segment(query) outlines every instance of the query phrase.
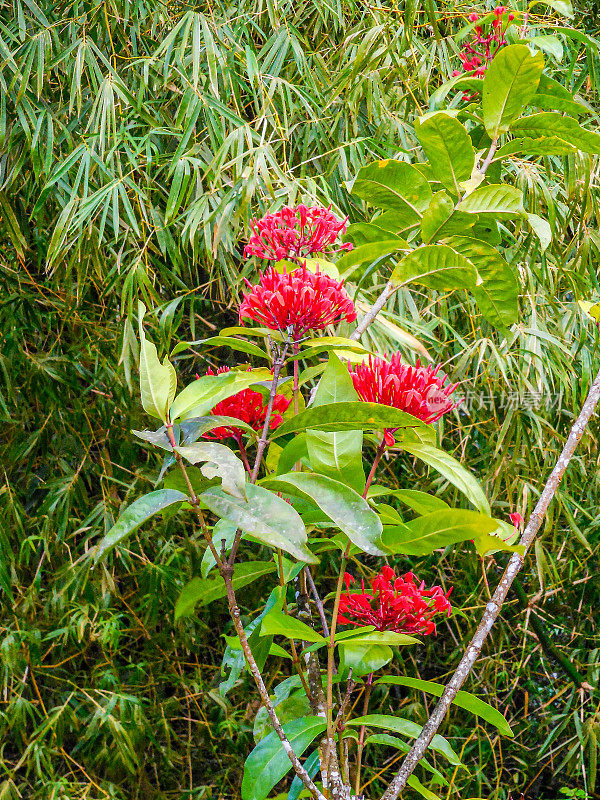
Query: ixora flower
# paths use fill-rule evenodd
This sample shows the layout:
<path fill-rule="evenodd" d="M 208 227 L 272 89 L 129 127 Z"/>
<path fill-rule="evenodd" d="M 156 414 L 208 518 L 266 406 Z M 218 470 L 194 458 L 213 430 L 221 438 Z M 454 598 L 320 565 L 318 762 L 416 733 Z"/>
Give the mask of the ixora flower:
<path fill-rule="evenodd" d="M 384 358 L 370 356 L 368 361 L 355 367 L 354 371 L 349 367 L 354 386 L 361 400 L 395 407 L 415 416 L 428 424 L 436 421 L 457 406 L 449 397 L 459 384 L 445 385 L 446 377 L 439 376 L 440 365 L 423 367 L 418 359 L 415 367 L 402 362 L 399 353 L 393 355 L 389 361 Z M 391 447 L 394 443 L 393 430 L 385 429 L 385 442 Z"/>
<path fill-rule="evenodd" d="M 352 243 L 346 243 L 334 248 L 338 235 L 344 232 L 348 223 L 347 218 L 341 221 L 331 212 L 331 208 L 299 206 L 295 207 L 285 207 L 279 211 L 251 221 L 252 234 L 244 250 L 244 257 L 255 256 L 264 259 L 276 261 L 288 258 L 295 259 L 305 258 L 317 253 L 333 252 L 352 249 Z"/>
<path fill-rule="evenodd" d="M 260 392 L 250 389 L 245 389 L 216 404 L 211 411 L 211 415 L 227 416 L 239 419 L 247 424 L 257 432 L 261 432 L 265 423 L 268 400 Z M 240 444 L 244 433 L 242 429 L 231 426 L 224 426 L 213 429 L 204 434 L 204 438 L 218 440 L 229 438 L 233 438 Z M 292 400 L 276 393 L 274 400 L 272 414 L 270 421 L 270 430 L 274 429 L 282 423 L 284 414 Z M 231 371 L 229 367 L 221 367 L 217 370 L 217 374 Z M 209 368 L 205 374 L 214 376 L 213 370 Z"/>
<path fill-rule="evenodd" d="M 260 275 L 259 283 L 254 286 L 248 283 L 250 291 L 244 295 L 239 312 L 240 321 L 250 319 L 271 329 L 290 333 L 295 342 L 310 330 L 320 330 L 343 319 L 352 323 L 356 318 L 354 305 L 343 287 L 343 283 L 319 272 L 313 273 L 304 266 L 290 272 L 278 272 L 273 266 Z"/>
<path fill-rule="evenodd" d="M 449 618 L 452 609 L 449 599 L 452 589 L 444 593 L 442 587 L 436 586 L 427 589 L 422 581 L 418 586 L 416 577 L 411 571 L 398 577 L 390 566 L 384 566 L 381 570 L 371 581 L 371 593 L 365 592 L 364 580 L 361 583 L 362 593 L 350 593 L 350 585 L 355 582 L 353 576 L 345 572 L 344 577 L 347 593 L 341 596 L 337 620 L 340 625 L 350 625 L 357 626 L 372 625 L 379 631 L 394 631 L 399 633 L 428 635 L 436 632 L 436 625 L 432 618 L 439 613 L 445 613 Z"/>
<path fill-rule="evenodd" d="M 508 25 L 513 21 L 515 15 L 506 7 L 499 5 L 493 11 L 495 19 L 492 20 L 491 26 L 486 33 L 481 25 L 476 25 L 469 41 L 464 44 L 459 54 L 464 72 L 474 72 L 474 77 L 483 78 L 488 67 L 500 48 L 504 47 L 507 43 L 505 36 Z M 468 16 L 469 22 L 477 22 L 479 18 L 478 14 L 473 13 Z M 471 95 L 464 93 L 463 98 L 467 100 L 473 99 L 477 94 Z M 455 70 L 452 76 L 457 76 L 462 74 L 460 70 Z"/>

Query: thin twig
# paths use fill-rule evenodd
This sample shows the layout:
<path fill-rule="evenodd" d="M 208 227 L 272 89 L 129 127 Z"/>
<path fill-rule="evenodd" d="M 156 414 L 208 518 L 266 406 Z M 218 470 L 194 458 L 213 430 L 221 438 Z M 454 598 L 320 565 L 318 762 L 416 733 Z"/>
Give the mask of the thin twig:
<path fill-rule="evenodd" d="M 470 673 L 489 633 L 500 612 L 501 608 L 515 577 L 523 566 L 525 556 L 542 524 L 549 506 L 559 486 L 575 450 L 585 431 L 600 398 L 600 370 L 592 385 L 579 415 L 571 430 L 555 466 L 546 483 L 519 543 L 524 549 L 523 555 L 516 553 L 512 555 L 492 598 L 487 604 L 480 623 L 455 672 L 445 689 L 432 714 L 406 757 L 393 781 L 383 795 L 381 800 L 396 800 L 416 766 L 423 757 L 431 741 L 441 724 L 453 700 Z"/>
<path fill-rule="evenodd" d="M 248 668 L 256 684 L 259 694 L 268 714 L 272 724 L 282 744 L 283 748 L 290 760 L 296 774 L 311 794 L 317 800 L 327 800 L 315 785 L 294 751 L 285 733 L 278 717 L 247 639 L 232 583 L 233 567 L 225 562 L 220 570 L 225 583 L 230 614 L 243 651 Z"/>

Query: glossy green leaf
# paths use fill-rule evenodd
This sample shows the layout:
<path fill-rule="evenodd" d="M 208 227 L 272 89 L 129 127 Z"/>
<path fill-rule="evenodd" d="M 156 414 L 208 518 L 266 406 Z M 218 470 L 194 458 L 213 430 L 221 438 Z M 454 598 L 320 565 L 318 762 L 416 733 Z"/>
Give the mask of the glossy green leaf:
<path fill-rule="evenodd" d="M 483 556 L 486 552 L 504 550 L 522 552 L 522 548 L 507 545 L 504 540 L 493 534 L 499 529 L 499 522 L 484 514 L 460 509 L 444 509 L 427 514 L 403 524 L 384 527 L 384 544 L 393 554 L 418 555 L 427 555 L 438 549 L 464 541 L 473 541 L 479 554 Z"/>
<path fill-rule="evenodd" d="M 151 416 L 167 421 L 169 410 L 174 399 L 177 386 L 177 378 L 174 368 L 166 356 L 162 363 L 158 359 L 156 346 L 147 340 L 143 328 L 143 318 L 146 310 L 144 305 L 140 302 L 138 308 L 140 347 L 140 357 L 139 368 L 141 401 L 144 409 Z"/>
<path fill-rule="evenodd" d="M 192 614 L 196 606 L 205 606 L 217 600 L 226 596 L 225 582 L 221 576 L 211 578 L 194 578 L 185 585 L 180 594 L 175 606 L 175 619 Z M 232 582 L 235 591 L 276 570 L 276 565 L 272 562 L 265 562 L 252 561 L 235 564 Z"/>
<path fill-rule="evenodd" d="M 314 471 L 346 484 L 362 494 L 365 484 L 365 479 L 362 456 L 363 436 L 362 430 L 330 432 L 307 430 L 306 435 L 306 444 L 310 462 Z M 343 363 L 335 354 L 331 354 L 318 386 L 311 408 L 321 407 L 330 403 L 358 401 L 358 395 L 354 387 L 347 364 Z"/>
<path fill-rule="evenodd" d="M 507 184 L 488 184 L 477 188 L 463 199 L 460 205 L 460 211 L 492 216 L 497 219 L 510 219 L 524 214 L 522 192 L 515 187 Z"/>
<path fill-rule="evenodd" d="M 178 343 L 173 349 L 171 355 L 173 356 L 188 349 L 209 345 L 216 346 L 225 346 L 237 351 L 244 352 L 262 358 L 268 358 L 268 353 L 253 343 L 246 340 L 232 337 L 222 336 L 219 335 L 195 341 Z"/>
<path fill-rule="evenodd" d="M 472 289 L 476 284 L 478 279 L 476 269 L 467 259 L 451 248 L 445 245 L 426 245 L 418 248 L 402 258 L 392 273 L 391 280 L 395 283 L 401 285 L 416 283 L 435 289 L 445 290 L 462 289 Z"/>
<path fill-rule="evenodd" d="M 528 213 L 527 218 L 530 226 L 539 240 L 542 252 L 545 252 L 551 243 L 552 239 L 552 230 L 548 221 L 536 214 Z"/>
<path fill-rule="evenodd" d="M 486 71 L 483 81 L 482 102 L 484 122 L 489 136 L 494 139 L 508 131 L 512 122 L 519 116 L 535 95 L 544 66 L 544 59 L 540 51 L 532 55 L 528 47 L 522 44 L 515 44 L 499 49 Z"/>
<path fill-rule="evenodd" d="M 428 204 L 431 194 L 428 182 L 415 167 L 407 163 L 389 159 L 372 163 L 360 169 L 353 184 L 352 193 L 375 207 L 393 211 L 397 217 L 400 230 L 419 221 L 422 211 Z"/>
<path fill-rule="evenodd" d="M 171 409 L 171 418 L 185 420 L 206 415 L 217 403 L 249 387 L 262 381 L 270 381 L 272 377 L 270 370 L 263 368 L 247 371 L 243 370 L 203 376 L 193 382 L 183 389 L 175 399 Z"/>
<path fill-rule="evenodd" d="M 307 536 L 304 524 L 296 511 L 281 498 L 261 487 L 248 484 L 246 488 L 246 501 L 227 494 L 217 487 L 211 487 L 199 497 L 213 513 L 234 523 L 242 530 L 270 547 L 282 549 L 301 561 L 308 563 L 317 563 L 316 559 L 307 547 Z"/>
<path fill-rule="evenodd" d="M 217 477 L 221 479 L 223 490 L 227 493 L 239 498 L 245 498 L 246 471 L 243 464 L 230 448 L 216 442 L 202 442 L 187 446 L 179 446 L 175 450 L 188 461 L 194 465 L 200 462 L 206 462 L 201 468 L 202 473 L 209 479 Z"/>
<path fill-rule="evenodd" d="M 365 643 L 363 644 L 349 642 L 344 642 L 340 650 L 340 673 L 346 676 L 351 668 L 353 677 L 366 675 L 377 671 L 388 664 L 393 658 L 393 652 L 390 646 L 386 645 Z"/>
<path fill-rule="evenodd" d="M 483 241 L 464 236 L 452 238 L 449 243 L 453 248 L 474 264 L 483 282 L 471 290 L 484 317 L 492 324 L 498 327 L 509 326 L 518 320 L 518 307 L 519 285 L 512 269 L 495 247 Z"/>
<path fill-rule="evenodd" d="M 350 487 L 327 476 L 304 472 L 293 472 L 262 482 L 275 490 L 286 491 L 292 494 L 299 493 L 311 499 L 358 548 L 372 555 L 384 555 L 380 540 L 382 529 L 381 522 L 366 500 Z"/>
<path fill-rule="evenodd" d="M 355 249 L 367 244 L 390 240 L 395 242 L 402 241 L 400 237 L 395 234 L 391 236 L 389 230 L 376 224 L 376 221 L 371 223 L 361 222 L 351 224 L 347 229 L 343 237 L 344 241 L 349 241 L 353 243 Z"/>
<path fill-rule="evenodd" d="M 187 494 L 171 489 L 160 489 L 140 497 L 124 510 L 115 524 L 99 543 L 93 554 L 95 563 L 117 544 L 121 542 L 143 524 L 149 518 L 172 505 L 188 500 Z"/>
<path fill-rule="evenodd" d="M 543 112 L 527 116 L 515 121 L 511 126 L 511 131 L 517 136 L 522 136 L 536 138 L 544 136 L 553 136 L 562 139 L 586 153 L 595 154 L 600 154 L 600 134 L 585 129 L 574 119 L 559 113 L 547 112 Z"/>
<path fill-rule="evenodd" d="M 452 701 L 453 704 L 468 711 L 495 726 L 499 732 L 508 737 L 514 737 L 514 733 L 505 717 L 494 707 L 472 694 L 461 690 Z M 445 688 L 444 684 L 403 676 L 387 676 L 376 680 L 374 684 L 397 685 L 411 687 L 441 697 Z"/>
<path fill-rule="evenodd" d="M 292 765 L 276 732 L 274 730 L 258 743 L 245 761 L 241 792 L 242 800 L 264 800 L 276 784 L 292 769 Z M 294 720 L 283 726 L 284 731 L 289 742 L 297 756 L 301 756 L 314 739 L 326 730 L 326 721 L 321 717 L 309 717 Z"/>
<path fill-rule="evenodd" d="M 571 0 L 532 0 L 528 6 L 529 11 L 538 5 L 547 6 L 554 9 L 564 16 L 573 19 L 574 15 L 573 5 Z"/>
<path fill-rule="evenodd" d="M 449 508 L 448 504 L 440 498 L 417 490 L 396 490 L 393 495 L 418 514 L 426 514 L 441 510 L 445 510 Z"/>
<path fill-rule="evenodd" d="M 433 195 L 428 208 L 424 211 L 421 223 L 421 235 L 424 243 L 434 242 L 455 235 L 464 235 L 475 226 L 477 218 L 473 215 L 468 214 L 455 209 L 455 204 L 445 191 L 440 191 Z"/>
<path fill-rule="evenodd" d="M 278 610 L 274 609 L 265 616 L 262 622 L 261 629 L 261 635 L 281 635 L 289 639 L 308 642 L 319 643 L 325 643 L 326 641 L 324 637 L 305 623 L 298 619 L 282 612 Z"/>
<path fill-rule="evenodd" d="M 429 116 L 416 126 L 416 135 L 430 163 L 433 174 L 439 182 L 457 196 L 460 194 L 460 184 L 470 178 L 475 162 L 475 154 L 470 137 L 462 123 L 442 111 Z"/>
<path fill-rule="evenodd" d="M 444 451 L 428 445 L 406 444 L 402 448 L 434 468 L 462 492 L 478 510 L 485 514 L 490 515 L 489 503 L 481 487 L 473 475 L 466 470 L 458 461 Z"/>
<path fill-rule="evenodd" d="M 371 264 L 376 262 L 383 263 L 387 258 L 400 252 L 410 250 L 410 245 L 405 241 L 398 238 L 388 238 L 380 241 L 367 243 L 359 246 L 344 255 L 338 262 L 338 266 L 345 279 L 352 275 L 358 267 L 364 264 Z"/>
<path fill-rule="evenodd" d="M 293 418 L 286 421 L 271 433 L 271 439 L 275 439 L 293 432 L 303 431 L 308 429 L 328 431 L 349 430 L 379 430 L 387 428 L 401 429 L 406 428 L 414 429 L 418 434 L 423 431 L 425 437 L 429 438 L 430 432 L 427 425 L 415 417 L 390 406 L 357 401 L 332 403 L 319 407 L 311 407 Z"/>
<path fill-rule="evenodd" d="M 347 721 L 346 725 L 353 727 L 365 725 L 370 728 L 381 728 L 386 730 L 390 730 L 410 738 L 417 738 L 420 734 L 423 727 L 416 723 L 401 718 L 388 715 L 376 714 L 370 714 Z M 442 754 L 449 760 L 451 764 L 458 766 L 462 766 L 460 759 L 447 740 L 438 734 L 435 734 L 429 747 L 433 750 Z"/>

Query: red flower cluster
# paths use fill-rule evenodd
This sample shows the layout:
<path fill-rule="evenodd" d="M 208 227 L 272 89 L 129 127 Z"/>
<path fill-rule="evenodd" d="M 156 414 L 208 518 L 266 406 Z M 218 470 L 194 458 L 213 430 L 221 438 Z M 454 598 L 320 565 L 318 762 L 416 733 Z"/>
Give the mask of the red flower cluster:
<path fill-rule="evenodd" d="M 279 272 L 271 266 L 264 274 L 260 273 L 259 285 L 253 286 L 247 282 L 250 291 L 244 295 L 239 312 L 240 321 L 251 319 L 271 329 L 290 333 L 296 342 L 308 330 L 321 330 L 345 318 L 347 322 L 353 322 L 356 318 L 356 313 L 352 302 L 343 287 L 343 282 L 339 282 L 321 272 L 312 273 L 304 266 L 290 272 Z"/>
<path fill-rule="evenodd" d="M 344 576 L 347 593 L 341 596 L 337 620 L 339 624 L 356 626 L 373 625 L 379 631 L 394 631 L 399 633 L 428 635 L 436 632 L 436 626 L 432 619 L 437 613 L 445 613 L 449 618 L 452 608 L 449 599 L 452 589 L 445 594 L 439 585 L 426 590 L 424 582 L 417 586 L 415 574 L 409 572 L 402 576 L 396 576 L 394 570 L 386 565 L 371 581 L 372 593 L 365 593 L 364 581 L 361 582 L 362 593 L 350 594 L 349 588 L 355 579 L 346 572 Z"/>
<path fill-rule="evenodd" d="M 296 259 L 305 258 L 315 253 L 334 252 L 352 249 L 352 243 L 343 244 L 335 250 L 330 250 L 340 233 L 344 232 L 347 226 L 347 219 L 339 221 L 331 211 L 331 207 L 327 208 L 300 205 L 296 207 L 285 207 L 279 211 L 251 221 L 251 226 L 253 233 L 244 249 L 244 257 L 255 255 L 261 258 L 276 261 L 287 258 Z"/>
<path fill-rule="evenodd" d="M 508 515 L 516 530 L 523 524 L 524 520 L 520 513 L 515 512 Z"/>
<path fill-rule="evenodd" d="M 265 423 L 268 400 L 260 392 L 249 389 L 245 389 L 216 404 L 211 411 L 211 415 L 227 416 L 236 418 L 246 423 L 256 431 L 261 432 Z M 244 433 L 242 429 L 231 426 L 225 426 L 212 429 L 203 436 L 207 439 L 219 440 L 232 437 L 240 444 Z M 276 393 L 273 405 L 273 411 L 270 422 L 270 429 L 274 429 L 282 423 L 284 414 L 292 400 Z M 219 374 L 230 371 L 230 367 L 219 367 L 216 374 Z M 209 368 L 205 374 L 214 376 L 213 370 Z"/>
<path fill-rule="evenodd" d="M 462 48 L 459 54 L 464 72 L 474 72 L 474 77 L 483 78 L 488 67 L 500 48 L 507 44 L 505 34 L 509 24 L 514 18 L 514 13 L 508 13 L 505 21 L 505 15 L 508 10 L 506 6 L 497 6 L 493 11 L 495 18 L 491 24 L 491 28 L 485 34 L 482 25 L 476 26 L 470 40 Z M 468 18 L 470 22 L 478 22 L 479 16 L 475 13 L 471 13 Z M 476 95 L 469 95 L 465 92 L 463 96 L 467 101 L 473 99 Z M 452 75 L 457 76 L 462 74 L 460 70 L 455 70 Z"/>
<path fill-rule="evenodd" d="M 459 384 L 444 386 L 446 378 L 437 376 L 441 366 L 431 367 L 422 367 L 418 359 L 415 367 L 402 363 L 400 354 L 396 353 L 388 361 L 384 358 L 370 356 L 367 362 L 357 366 L 354 371 L 349 367 L 354 386 L 361 400 L 395 407 L 415 416 L 428 424 L 434 422 L 457 406 L 449 397 Z M 384 432 L 387 443 L 392 447 L 394 443 L 393 430 L 389 429 Z"/>

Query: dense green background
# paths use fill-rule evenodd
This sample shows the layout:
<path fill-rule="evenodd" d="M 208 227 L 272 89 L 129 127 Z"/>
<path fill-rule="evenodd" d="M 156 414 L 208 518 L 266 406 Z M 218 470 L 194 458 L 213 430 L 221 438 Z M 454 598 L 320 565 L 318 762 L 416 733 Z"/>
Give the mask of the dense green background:
<path fill-rule="evenodd" d="M 127 558 L 90 572 L 85 550 L 111 526 L 121 506 L 152 486 L 161 465 L 128 432 L 143 425 L 135 389 L 135 342 L 129 316 L 138 297 L 156 311 L 147 320 L 162 350 L 235 321 L 235 299 L 248 266 L 240 263 L 241 243 L 251 215 L 285 202 L 319 202 L 361 220 L 345 185 L 365 162 L 414 148 L 413 120 L 428 109 L 430 95 L 458 66 L 456 34 L 473 5 L 308 0 L 188 4 L 120 0 L 50 4 L 18 0 L 0 5 L 0 468 L 0 798 L 149 800 L 210 796 L 236 798 L 256 705 L 244 676 L 224 699 L 218 690 L 225 606 L 214 605 L 194 623 L 172 624 L 173 602 L 203 551 L 199 544 L 186 545 L 180 520 L 156 521 L 138 534 Z M 376 347 L 400 349 L 411 359 L 423 347 L 475 398 L 443 425 L 444 445 L 480 476 L 499 515 L 531 507 L 589 385 L 598 336 L 577 311 L 576 299 L 598 295 L 598 157 L 578 156 L 513 162 L 514 182 L 525 189 L 529 209 L 550 219 L 555 240 L 542 258 L 535 238 L 524 232 L 509 254 L 521 281 L 521 319 L 506 338 L 485 324 L 469 297 L 403 290 L 371 333 Z M 584 439 L 521 581 L 531 603 L 527 612 L 514 594 L 467 687 L 499 706 L 515 726 L 516 739 L 500 739 L 456 710 L 443 731 L 463 752 L 469 769 L 454 776 L 460 796 L 554 798 L 563 786 L 595 794 L 599 695 L 578 691 L 552 647 L 593 685 L 600 671 L 598 556 L 600 545 L 597 424 Z M 442 556 L 398 563 L 433 581 L 441 573 L 465 613 L 440 628 L 439 636 L 397 668 L 429 679 L 449 675 L 487 600 L 480 562 L 459 548 Z M 598 44 L 591 6 L 573 21 L 540 4 L 530 22 L 548 36 L 553 25 L 566 26 L 547 58 L 549 72 L 597 109 Z M 457 496 L 404 459 L 386 468 L 386 480 Z M 419 722 L 427 717 L 422 694 L 403 689 L 380 699 L 383 708 L 403 706 Z M 378 279 L 371 277 L 355 290 L 364 304 L 377 293 Z M 178 369 L 184 382 L 207 362 L 180 359 Z M 382 748 L 366 761 L 383 767 L 391 755 Z M 229 353 L 212 348 L 208 361 L 220 365 Z M 493 584 L 500 567 L 487 559 L 487 577 Z"/>

